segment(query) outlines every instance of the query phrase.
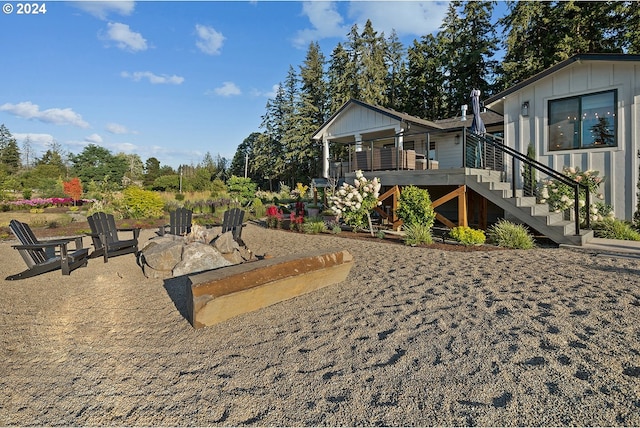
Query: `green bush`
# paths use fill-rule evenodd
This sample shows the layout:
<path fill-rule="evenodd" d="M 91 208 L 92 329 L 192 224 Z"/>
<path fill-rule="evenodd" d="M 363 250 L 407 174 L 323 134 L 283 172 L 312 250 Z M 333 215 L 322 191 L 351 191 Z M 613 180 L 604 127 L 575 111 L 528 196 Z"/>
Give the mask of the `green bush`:
<path fill-rule="evenodd" d="M 405 226 L 416 224 L 424 225 L 430 230 L 434 223 L 435 217 L 435 212 L 432 207 L 430 196 L 427 190 L 419 188 L 415 186 L 408 186 L 402 189 L 399 200 L 396 214 L 403 222 Z"/>
<path fill-rule="evenodd" d="M 640 233 L 632 228 L 630 224 L 621 220 L 613 218 L 606 218 L 603 220 L 592 224 L 592 228 L 596 237 L 600 238 L 624 240 L 636 241 L 640 241 Z"/>
<path fill-rule="evenodd" d="M 176 193 L 175 196 L 175 200 L 179 201 L 183 201 L 185 198 L 185 194 L 181 193 Z"/>
<path fill-rule="evenodd" d="M 122 210 L 123 210 L 122 214 L 126 217 L 135 219 L 152 218 L 161 218 L 164 214 L 163 210 L 164 202 L 161 196 L 157 193 L 152 191 L 148 191 L 136 186 L 130 186 L 123 191 Z"/>
<path fill-rule="evenodd" d="M 414 246 L 424 244 L 430 244 L 433 242 L 431 232 L 431 227 L 427 225 L 418 223 L 414 223 L 408 225 L 402 226 L 405 234 L 403 238 L 404 244 Z"/>
<path fill-rule="evenodd" d="M 486 240 L 485 233 L 481 230 L 477 230 L 467 226 L 459 226 L 452 229 L 449 234 L 455 240 L 465 245 L 469 245 L 484 244 Z"/>
<path fill-rule="evenodd" d="M 487 237 L 489 241 L 498 246 L 503 247 L 517 249 L 530 249 L 535 247 L 535 242 L 533 237 L 527 228 L 520 224 L 516 224 L 506 220 L 502 219 L 490 227 L 487 232 Z"/>
<path fill-rule="evenodd" d="M 261 218 L 265 216 L 266 212 L 266 208 L 260 198 L 254 198 L 252 203 L 253 207 L 253 211 L 256 218 Z"/>
<path fill-rule="evenodd" d="M 302 227 L 302 231 L 307 234 L 315 234 L 322 233 L 327 231 L 327 227 L 323 219 L 319 218 L 311 218 L 303 223 Z"/>

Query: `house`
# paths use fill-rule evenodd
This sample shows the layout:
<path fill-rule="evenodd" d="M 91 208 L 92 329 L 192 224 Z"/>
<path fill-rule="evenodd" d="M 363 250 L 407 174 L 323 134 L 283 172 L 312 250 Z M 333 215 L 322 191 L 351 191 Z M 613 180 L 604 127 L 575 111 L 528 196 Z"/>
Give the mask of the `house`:
<path fill-rule="evenodd" d="M 613 206 L 616 218 L 632 220 L 637 204 L 638 162 L 637 152 L 640 147 L 640 55 L 604 54 L 578 54 L 484 101 L 487 108 L 504 116 L 504 144 L 526 154 L 529 143 L 534 146 L 537 160 L 557 171 L 562 171 L 564 166 L 577 167 L 581 170 L 596 170 L 606 177 L 601 189 L 605 202 Z"/>
<path fill-rule="evenodd" d="M 577 213 L 550 213 L 546 204 L 540 204 L 524 188 L 524 170 L 530 163 L 519 154 L 526 154 L 530 143 L 535 149 L 535 160 L 549 171 L 537 173 L 536 178 L 542 180 L 561 172 L 565 166 L 596 170 L 606 177 L 601 189 L 605 202 L 613 206 L 616 218 L 631 220 L 637 204 L 638 162 L 637 152 L 640 146 L 640 55 L 602 54 L 580 54 L 558 64 L 486 100 L 480 114 L 488 133 L 481 137 L 468 133 L 473 115 L 462 108 L 458 118 L 430 121 L 356 100 L 349 100 L 311 137 L 323 147 L 323 178 L 352 179 L 357 169 L 379 177 L 384 187 L 414 185 L 427 188 L 433 200 L 444 200 L 439 220 L 449 226 L 469 223 L 483 227 L 496 218 L 507 218 L 521 222 L 558 243 L 583 244 L 594 236 L 592 232 L 581 230 Z M 342 146 L 339 160 L 328 149 Z"/>

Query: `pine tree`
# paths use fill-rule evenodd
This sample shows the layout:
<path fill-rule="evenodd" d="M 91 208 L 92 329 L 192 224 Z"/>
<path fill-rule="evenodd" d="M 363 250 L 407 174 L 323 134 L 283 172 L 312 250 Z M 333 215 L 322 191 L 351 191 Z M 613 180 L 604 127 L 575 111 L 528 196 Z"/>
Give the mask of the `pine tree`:
<path fill-rule="evenodd" d="M 442 43 L 447 79 L 446 89 L 447 95 L 447 111 L 449 115 L 457 114 L 462 104 L 468 104 L 469 96 L 472 89 L 479 89 L 484 97 L 494 93 L 494 82 L 497 63 L 493 58 L 497 49 L 498 41 L 494 28 L 490 21 L 493 8 L 493 2 L 483 0 L 463 3 L 459 1 L 451 2 L 439 36 L 439 43 Z"/>
<path fill-rule="evenodd" d="M 428 35 L 422 37 L 420 42 L 414 40 L 413 44 L 408 50 L 408 67 L 406 85 L 409 96 L 405 105 L 404 111 L 415 116 L 433 120 L 445 117 L 446 107 L 446 98 L 443 90 L 445 83 L 444 66 L 442 62 L 441 46 L 435 36 Z"/>
<path fill-rule="evenodd" d="M 387 49 L 385 57 L 386 66 L 388 71 L 385 84 L 386 88 L 385 95 L 387 102 L 386 107 L 403 112 L 409 98 L 406 82 L 408 72 L 407 65 L 405 60 L 406 52 L 394 29 L 386 42 Z"/>
<path fill-rule="evenodd" d="M 385 61 L 387 54 L 386 42 L 383 35 L 379 35 L 373 28 L 371 21 L 367 20 L 364 30 L 360 36 L 360 40 L 356 45 L 360 47 L 360 50 L 355 57 L 360 60 L 356 64 L 358 72 L 357 75 L 357 87 L 359 88 L 360 100 L 371 104 L 385 106 L 388 104 L 387 91 L 387 66 Z"/>
<path fill-rule="evenodd" d="M 349 54 L 340 42 L 338 43 L 331 56 L 328 71 L 329 110 L 329 114 L 333 114 L 346 102 L 352 97 L 349 80 L 347 74 L 347 69 L 349 62 Z"/>
<path fill-rule="evenodd" d="M 20 151 L 17 142 L 8 129 L 3 123 L 0 127 L 0 163 L 4 166 L 6 171 L 10 173 L 15 173 L 21 168 Z"/>

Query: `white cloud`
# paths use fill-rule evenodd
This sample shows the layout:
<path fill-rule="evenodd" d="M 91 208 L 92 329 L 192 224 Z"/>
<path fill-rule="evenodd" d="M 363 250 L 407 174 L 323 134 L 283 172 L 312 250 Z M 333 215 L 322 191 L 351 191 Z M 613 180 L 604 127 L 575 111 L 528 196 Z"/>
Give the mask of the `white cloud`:
<path fill-rule="evenodd" d="M 312 28 L 298 31 L 297 35 L 293 39 L 294 46 L 301 48 L 307 47 L 310 42 L 332 37 L 343 37 L 349 32 L 349 26 L 345 25 L 343 18 L 337 10 L 337 3 L 329 1 L 308 1 L 303 3 L 303 14 L 309 18 Z"/>
<path fill-rule="evenodd" d="M 214 94 L 222 96 L 226 96 L 241 95 L 241 90 L 235 83 L 226 81 L 228 82 L 223 82 L 222 86 L 214 89 L 213 92 Z"/>
<path fill-rule="evenodd" d="M 105 130 L 110 133 L 113 134 L 137 134 L 137 132 L 129 130 L 126 126 L 120 124 L 114 123 L 110 123 L 105 126 Z"/>
<path fill-rule="evenodd" d="M 195 45 L 204 53 L 210 55 L 219 55 L 225 38 L 222 34 L 217 31 L 212 27 L 196 24 L 196 31 L 198 38 Z"/>
<path fill-rule="evenodd" d="M 416 38 L 438 31 L 446 14 L 449 5 L 449 1 L 403 1 L 399 2 L 389 1 L 374 2 L 352 1 L 349 5 L 349 17 L 358 24 L 361 31 L 364 27 L 367 19 L 371 21 L 374 29 L 379 33 L 383 33 L 388 37 L 394 29 L 399 36 L 416 36 Z"/>
<path fill-rule="evenodd" d="M 16 104 L 6 103 L 0 106 L 0 111 L 5 111 L 16 116 L 28 119 L 34 119 L 46 123 L 50 123 L 58 125 L 71 125 L 83 128 L 88 128 L 89 124 L 83 120 L 81 116 L 70 108 L 61 109 L 59 108 L 54 108 L 41 111 L 38 105 L 32 103 L 29 101 Z"/>
<path fill-rule="evenodd" d="M 121 76 L 132 80 L 137 82 L 143 79 L 147 79 L 151 84 L 172 84 L 179 85 L 183 83 L 185 79 L 183 77 L 175 75 L 170 76 L 166 75 L 157 75 L 151 72 L 146 71 L 144 72 L 136 72 L 132 73 L 126 72 L 121 72 Z"/>
<path fill-rule="evenodd" d="M 74 6 L 89 13 L 90 14 L 100 19 L 105 19 L 109 13 L 115 13 L 126 16 L 130 15 L 133 11 L 135 6 L 135 1 L 115 0 L 107 0 L 103 1 L 81 1 L 73 2 Z"/>
<path fill-rule="evenodd" d="M 128 25 L 120 23 L 108 23 L 106 35 L 101 36 L 108 40 L 116 42 L 118 48 L 134 52 L 139 51 L 143 51 L 148 48 L 146 39 L 144 39 L 140 33 L 132 31 Z"/>
<path fill-rule="evenodd" d="M 98 134 L 95 133 L 85 137 L 84 141 L 86 141 L 86 142 L 99 145 L 103 143 L 103 141 L 102 137 Z"/>
<path fill-rule="evenodd" d="M 328 1 L 308 1 L 303 3 L 303 12 L 308 18 L 312 27 L 298 32 L 292 41 L 297 48 L 305 48 L 312 42 L 327 38 L 339 37 L 344 39 L 353 25 L 357 23 L 359 30 L 363 29 L 367 19 L 371 20 L 374 30 L 388 37 L 394 29 L 399 36 L 413 36 L 417 38 L 438 30 L 446 13 L 449 1 L 349 1 L 347 15 L 350 23 L 345 23 L 345 19 L 338 10 L 338 5 L 342 2 Z"/>
<path fill-rule="evenodd" d="M 258 97 L 275 98 L 280 86 L 279 84 L 276 84 L 272 86 L 271 91 L 264 92 L 259 90 L 255 89 L 251 91 L 251 95 Z"/>

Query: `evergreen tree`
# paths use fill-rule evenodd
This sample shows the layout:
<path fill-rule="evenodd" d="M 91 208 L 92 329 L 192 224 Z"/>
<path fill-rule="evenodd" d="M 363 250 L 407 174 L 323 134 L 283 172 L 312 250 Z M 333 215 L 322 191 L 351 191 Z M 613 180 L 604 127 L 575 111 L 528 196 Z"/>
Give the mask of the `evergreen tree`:
<path fill-rule="evenodd" d="M 441 46 L 434 35 L 422 36 L 421 42 L 415 41 L 408 51 L 408 67 L 406 85 L 409 96 L 403 110 L 412 115 L 432 120 L 446 117 L 446 99 L 443 89 L 445 84 L 444 65 L 442 61 Z"/>
<path fill-rule="evenodd" d="M 153 185 L 154 181 L 160 176 L 160 161 L 154 157 L 149 157 L 145 162 L 143 179 L 143 183 L 145 187 L 149 187 Z"/>
<path fill-rule="evenodd" d="M 472 89 L 479 89 L 484 97 L 493 93 L 497 63 L 493 58 L 497 49 L 498 41 L 494 28 L 490 20 L 493 7 L 493 2 L 483 0 L 463 3 L 459 1 L 451 2 L 439 36 L 440 41 L 443 45 L 443 52 L 446 59 L 445 66 L 447 78 L 447 111 L 449 115 L 458 114 L 460 106 L 469 102 L 469 95 Z"/>
<path fill-rule="evenodd" d="M 394 29 L 386 42 L 387 49 L 386 54 L 387 77 L 385 85 L 386 91 L 387 107 L 400 111 L 405 111 L 404 108 L 410 98 L 407 88 L 406 82 L 408 75 L 407 65 L 405 61 L 405 49 L 399 39 Z"/>
<path fill-rule="evenodd" d="M 3 123 L 0 127 L 0 163 L 8 173 L 12 174 L 17 172 L 21 168 L 20 151 L 17 142 L 8 129 Z"/>
<path fill-rule="evenodd" d="M 345 103 L 352 97 L 349 80 L 347 77 L 347 69 L 349 62 L 349 55 L 341 43 L 339 43 L 333 51 L 330 59 L 328 71 L 328 77 L 329 107 L 329 114 L 333 114 Z"/>
<path fill-rule="evenodd" d="M 371 21 L 367 20 L 365 27 L 360 37 L 360 41 L 356 44 L 360 49 L 354 57 L 357 61 L 355 64 L 357 72 L 357 85 L 360 96 L 360 100 L 371 104 L 384 106 L 388 106 L 387 89 L 387 76 L 388 74 L 386 61 L 387 53 L 386 41 L 383 34 L 379 35 L 373 28 Z"/>

